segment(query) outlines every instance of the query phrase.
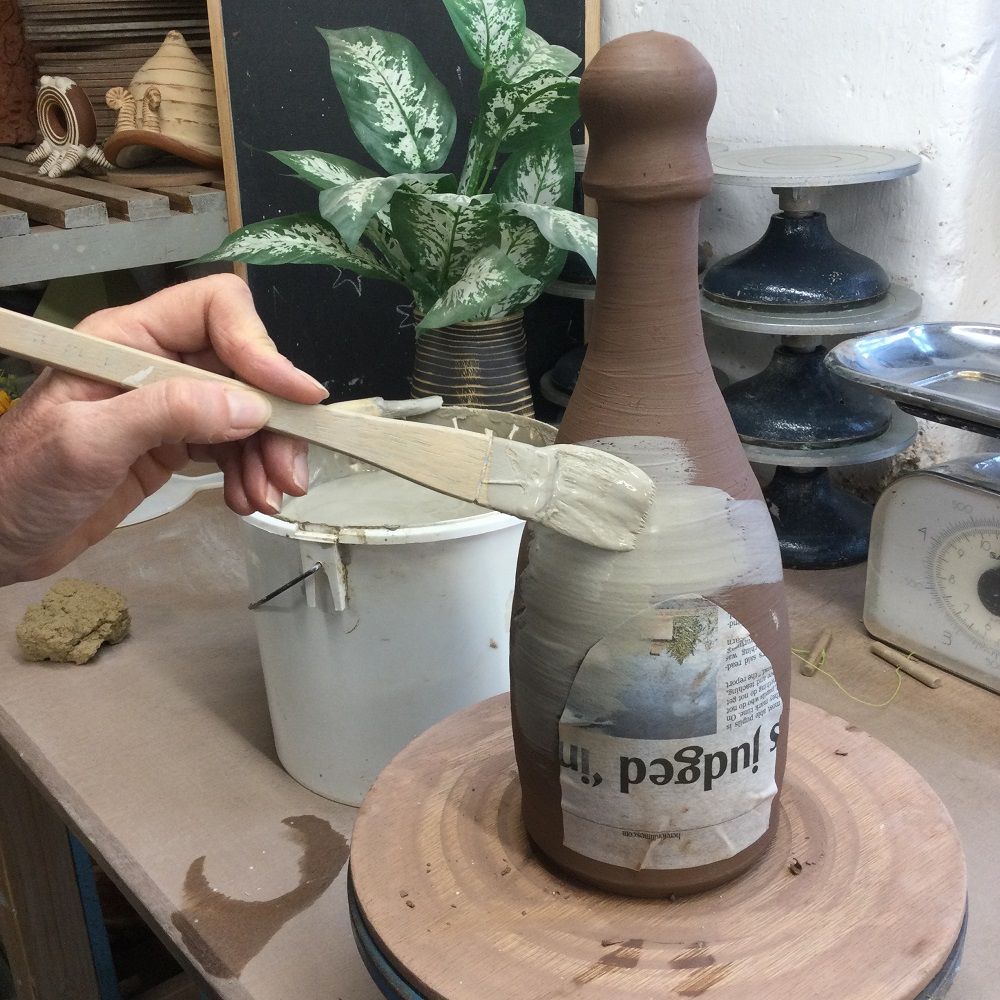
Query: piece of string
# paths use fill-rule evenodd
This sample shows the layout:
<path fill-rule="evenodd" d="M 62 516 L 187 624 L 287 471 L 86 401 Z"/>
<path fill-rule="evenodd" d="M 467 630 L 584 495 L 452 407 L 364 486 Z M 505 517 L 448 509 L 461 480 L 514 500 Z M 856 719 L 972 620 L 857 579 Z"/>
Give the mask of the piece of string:
<path fill-rule="evenodd" d="M 846 695 L 854 701 L 868 707 L 877 708 L 884 708 L 891 704 L 900 692 L 902 680 L 902 670 L 899 666 L 895 668 L 897 682 L 894 692 L 886 701 L 879 703 L 870 702 L 855 695 L 845 688 L 836 676 L 824 669 L 822 665 L 826 662 L 827 653 L 825 649 L 821 652 L 818 663 L 814 663 L 807 659 L 808 651 L 792 649 L 792 653 L 803 662 L 812 667 L 819 673 L 827 677 Z"/>

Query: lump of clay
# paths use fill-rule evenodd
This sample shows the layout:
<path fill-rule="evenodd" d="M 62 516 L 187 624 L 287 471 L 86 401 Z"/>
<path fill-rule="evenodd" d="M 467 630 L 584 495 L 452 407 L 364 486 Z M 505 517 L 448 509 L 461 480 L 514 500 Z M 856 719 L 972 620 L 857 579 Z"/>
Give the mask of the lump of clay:
<path fill-rule="evenodd" d="M 30 605 L 16 630 L 17 641 L 25 657 L 33 661 L 47 660 L 80 664 L 88 662 L 105 642 L 116 643 L 125 638 L 130 626 L 130 618 L 123 596 L 109 587 L 81 580 L 65 579 L 54 584 L 39 604 Z"/>

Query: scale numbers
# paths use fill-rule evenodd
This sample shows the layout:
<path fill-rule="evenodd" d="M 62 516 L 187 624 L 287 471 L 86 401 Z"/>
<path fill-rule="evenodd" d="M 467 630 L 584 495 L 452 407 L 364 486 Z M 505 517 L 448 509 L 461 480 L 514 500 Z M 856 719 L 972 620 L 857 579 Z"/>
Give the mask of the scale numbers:
<path fill-rule="evenodd" d="M 987 650 L 1000 644 L 1000 523 L 994 524 L 974 524 L 954 530 L 938 540 L 931 556 L 930 574 L 934 581 L 937 599 L 959 627 L 965 629 L 984 644 Z"/>
<path fill-rule="evenodd" d="M 918 471 L 902 477 L 881 496 L 873 519 L 864 610 L 864 623 L 873 636 L 1000 693 L 1000 490 L 968 473 L 968 479 L 961 478 L 964 469 L 953 466 Z"/>

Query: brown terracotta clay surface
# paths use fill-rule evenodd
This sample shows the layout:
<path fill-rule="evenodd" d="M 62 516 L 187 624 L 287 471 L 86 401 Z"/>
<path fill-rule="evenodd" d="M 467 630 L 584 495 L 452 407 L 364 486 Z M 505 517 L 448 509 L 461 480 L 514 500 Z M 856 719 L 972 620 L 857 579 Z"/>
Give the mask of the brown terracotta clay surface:
<path fill-rule="evenodd" d="M 623 866 L 595 860 L 565 846 L 559 758 L 560 718 L 582 663 L 605 633 L 586 634 L 595 618 L 615 624 L 645 605 L 693 594 L 732 615 L 770 662 L 783 706 L 773 767 L 779 790 L 785 763 L 790 676 L 787 622 L 778 549 L 762 497 L 715 382 L 704 343 L 698 299 L 697 250 L 699 201 L 711 190 L 712 169 L 704 134 L 717 92 L 712 68 L 688 42 L 662 33 L 648 32 L 619 38 L 602 49 L 584 74 L 580 98 L 591 141 L 583 188 L 597 202 L 600 221 L 599 275 L 587 356 L 559 432 L 559 442 L 604 441 L 645 468 L 663 467 L 669 485 L 635 553 L 612 555 L 557 549 L 536 531 L 519 587 L 523 604 L 514 620 L 512 655 L 512 712 L 525 822 L 532 841 L 552 863 L 598 886 L 631 894 L 652 896 L 703 890 L 731 879 L 761 857 L 776 832 L 777 796 L 757 816 L 768 828 L 733 856 L 693 867 Z M 725 575 L 726 543 L 718 528 L 733 529 L 734 571 Z M 699 504 L 719 504 L 719 518 L 698 515 Z M 686 517 L 693 528 L 670 533 Z M 618 620 L 607 608 L 621 600 Z"/>
<path fill-rule="evenodd" d="M 25 40 L 18 0 L 0 0 L 0 144 L 13 144 L 29 142 L 34 139 L 37 130 L 34 111 L 35 99 L 34 83 L 35 67 L 34 60 Z"/>

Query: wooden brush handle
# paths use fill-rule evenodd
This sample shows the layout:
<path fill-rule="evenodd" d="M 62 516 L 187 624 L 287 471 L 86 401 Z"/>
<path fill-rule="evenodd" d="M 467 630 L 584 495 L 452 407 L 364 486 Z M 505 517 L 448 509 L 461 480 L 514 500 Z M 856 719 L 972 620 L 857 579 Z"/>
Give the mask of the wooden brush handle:
<path fill-rule="evenodd" d="M 0 351 L 123 388 L 132 388 L 179 377 L 207 381 L 256 393 L 267 400 L 273 412 L 266 425 L 269 429 L 336 450 L 449 495 L 474 502 L 481 500 L 482 482 L 490 458 L 491 438 L 474 432 L 341 411 L 329 407 L 294 403 L 254 388 L 232 378 L 0 308 Z"/>

